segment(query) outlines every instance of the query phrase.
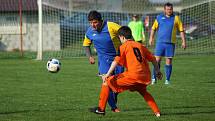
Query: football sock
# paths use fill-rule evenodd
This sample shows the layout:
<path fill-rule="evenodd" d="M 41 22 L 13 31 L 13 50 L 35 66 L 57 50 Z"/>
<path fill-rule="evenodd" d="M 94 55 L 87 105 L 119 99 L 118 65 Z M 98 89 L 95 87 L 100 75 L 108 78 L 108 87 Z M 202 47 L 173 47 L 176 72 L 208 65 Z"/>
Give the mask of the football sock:
<path fill-rule="evenodd" d="M 170 77 L 172 72 L 172 65 L 165 65 L 165 70 L 166 76 L 166 80 L 170 81 Z"/>
<path fill-rule="evenodd" d="M 108 90 L 110 90 L 109 93 L 108 103 L 111 107 L 111 109 L 116 109 L 117 108 L 116 103 L 116 98 L 117 94 L 115 93 L 110 89 Z"/>
<path fill-rule="evenodd" d="M 156 103 L 155 102 L 154 98 L 150 95 L 152 94 L 149 94 L 147 91 L 144 96 L 145 101 L 146 101 L 153 111 L 155 113 L 160 112 L 160 111 Z"/>
<path fill-rule="evenodd" d="M 150 107 L 154 113 L 160 112 L 160 111 L 154 99 L 151 95 L 151 93 L 150 95 L 147 91 L 141 90 L 143 91 L 139 91 L 139 92 L 144 98 L 147 103 Z"/>
<path fill-rule="evenodd" d="M 106 85 L 102 84 L 102 86 L 99 99 L 99 106 L 98 107 L 103 111 L 105 111 L 106 106 L 109 95 L 109 90 L 110 90 L 108 86 L 109 85 Z"/>

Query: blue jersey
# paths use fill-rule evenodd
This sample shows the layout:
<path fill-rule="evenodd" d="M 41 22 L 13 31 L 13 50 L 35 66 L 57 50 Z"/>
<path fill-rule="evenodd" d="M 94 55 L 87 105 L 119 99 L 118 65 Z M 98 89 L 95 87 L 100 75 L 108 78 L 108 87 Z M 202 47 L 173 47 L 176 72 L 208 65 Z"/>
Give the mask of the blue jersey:
<path fill-rule="evenodd" d="M 95 30 L 91 27 L 89 27 L 86 33 L 84 41 L 83 46 L 89 46 L 93 43 L 95 48 L 96 48 L 98 56 L 104 56 L 102 55 L 109 56 L 115 57 L 117 55 L 118 49 L 121 44 L 121 43 L 117 36 L 117 32 L 118 30 L 121 26 L 117 24 L 112 22 L 104 21 L 103 24 L 102 30 L 99 32 Z"/>
<path fill-rule="evenodd" d="M 183 26 L 181 21 L 179 17 L 180 16 L 174 15 L 174 14 L 169 17 L 168 18 L 165 14 L 162 14 L 158 15 L 152 27 L 153 30 L 157 30 L 158 31 L 157 34 L 157 38 L 156 42 L 159 43 L 176 43 L 176 36 L 177 30 L 181 32 L 183 31 Z"/>
<path fill-rule="evenodd" d="M 98 56 L 98 61 L 99 73 L 102 74 L 106 74 L 108 71 L 111 65 L 111 64 L 115 57 L 118 53 L 119 47 L 121 44 L 121 43 L 117 35 L 118 30 L 121 26 L 113 22 L 104 21 L 103 24 L 102 30 L 99 32 L 95 30 L 91 27 L 89 27 L 86 33 L 85 38 L 83 44 L 83 46 L 89 46 L 93 43 L 95 48 L 96 48 Z M 123 72 L 123 68 L 121 67 L 117 67 L 115 70 L 115 74 L 117 74 Z"/>

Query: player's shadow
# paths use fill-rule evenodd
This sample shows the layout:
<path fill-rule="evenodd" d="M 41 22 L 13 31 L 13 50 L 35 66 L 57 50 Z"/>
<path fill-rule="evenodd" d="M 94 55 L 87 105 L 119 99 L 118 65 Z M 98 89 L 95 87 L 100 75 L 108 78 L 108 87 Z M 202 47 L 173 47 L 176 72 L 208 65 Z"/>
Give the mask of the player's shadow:
<path fill-rule="evenodd" d="M 215 81 L 209 81 L 205 82 L 200 82 L 203 83 L 215 84 Z"/>
<path fill-rule="evenodd" d="M 56 111 L 67 111 L 78 110 L 76 109 L 64 109 L 50 110 L 52 109 L 48 110 L 41 110 L 37 109 L 39 110 L 35 109 L 37 110 L 24 110 L 16 111 L 12 111 L 8 112 L 10 111 L 6 112 L 0 112 L 0 115 L 15 114 L 25 113 L 34 112 L 43 112 Z"/>
<path fill-rule="evenodd" d="M 174 107 L 161 107 L 162 111 L 161 110 L 162 114 L 163 115 L 184 115 L 199 114 L 210 114 L 215 113 L 215 106 L 176 106 Z M 133 108 L 124 110 L 125 111 L 141 111 L 145 109 L 143 108 Z M 182 110 L 180 113 L 180 109 L 191 109 L 195 110 L 195 112 L 191 112 Z M 178 110 L 175 112 L 170 112 L 165 110 L 168 110 L 169 109 L 173 110 L 172 109 Z M 148 108 L 147 108 L 147 110 L 152 110 Z"/>
<path fill-rule="evenodd" d="M 174 107 L 163 107 L 163 109 L 177 109 L 177 112 L 164 112 L 163 115 L 184 115 L 199 114 L 206 114 L 215 113 L 215 106 L 178 106 Z M 184 111 L 184 110 L 182 111 L 184 112 L 180 112 L 180 109 L 189 109 L 195 110 L 195 112 Z"/>

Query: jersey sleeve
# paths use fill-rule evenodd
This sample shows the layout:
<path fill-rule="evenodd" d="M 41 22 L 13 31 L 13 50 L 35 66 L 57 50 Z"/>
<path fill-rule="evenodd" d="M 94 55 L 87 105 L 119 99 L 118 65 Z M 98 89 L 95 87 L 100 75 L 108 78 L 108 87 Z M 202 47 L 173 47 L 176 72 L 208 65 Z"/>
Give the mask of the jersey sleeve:
<path fill-rule="evenodd" d="M 116 31 L 116 34 L 121 26 L 116 23 L 112 22 L 108 22 L 108 28 L 112 28 L 111 29 L 113 32 L 114 34 Z"/>
<path fill-rule="evenodd" d="M 85 34 L 84 43 L 83 41 L 83 46 L 90 46 L 92 42 L 91 41 L 89 38 L 88 39 L 86 35 Z"/>
<path fill-rule="evenodd" d="M 146 47 L 142 46 L 143 50 L 143 53 L 145 53 L 145 56 L 147 60 L 151 62 L 157 59 L 155 57 Z"/>
<path fill-rule="evenodd" d="M 120 47 L 121 43 L 119 39 L 117 33 L 118 35 L 118 31 L 121 26 L 113 22 L 107 22 L 108 28 L 109 33 L 112 41 L 115 49 L 116 51 L 119 50 L 119 45 Z"/>
<path fill-rule="evenodd" d="M 177 27 L 180 32 L 183 32 L 184 30 L 183 26 L 182 21 L 181 21 L 179 16 L 176 16 L 175 19 L 176 19 Z"/>
<path fill-rule="evenodd" d="M 153 24 L 152 29 L 153 30 L 157 30 L 158 28 L 158 23 L 157 19 L 156 19 Z"/>
<path fill-rule="evenodd" d="M 120 50 L 120 55 L 115 57 L 115 58 L 114 62 L 115 60 L 119 65 L 124 66 L 125 66 L 126 57 L 125 53 L 124 48 L 123 49 L 121 45 Z"/>

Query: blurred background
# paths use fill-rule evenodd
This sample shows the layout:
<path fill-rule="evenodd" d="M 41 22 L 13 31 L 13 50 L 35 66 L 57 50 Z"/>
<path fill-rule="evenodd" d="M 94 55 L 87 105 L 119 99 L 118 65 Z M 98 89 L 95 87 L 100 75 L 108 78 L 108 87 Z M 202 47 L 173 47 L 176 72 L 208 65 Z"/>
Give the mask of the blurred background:
<path fill-rule="evenodd" d="M 104 19 L 123 25 L 128 25 L 129 22 L 133 14 L 137 14 L 144 23 L 145 34 L 146 38 L 146 45 L 148 48 L 148 39 L 151 27 L 157 15 L 163 12 L 163 5 L 167 2 L 173 3 L 175 14 L 179 15 L 183 23 L 186 35 L 187 43 L 188 47 L 185 51 L 180 48 L 181 41 L 178 33 L 178 37 L 176 55 L 199 55 L 206 54 L 210 55 L 215 53 L 215 0 L 0 0 L 0 58 L 20 58 L 20 57 L 36 59 L 59 58 L 65 58 L 84 57 L 85 55 L 82 45 L 86 30 L 89 26 L 87 15 L 90 10 L 98 10 L 102 15 Z M 149 48 L 153 51 L 153 46 Z M 39 27 L 43 27 L 40 30 Z"/>

